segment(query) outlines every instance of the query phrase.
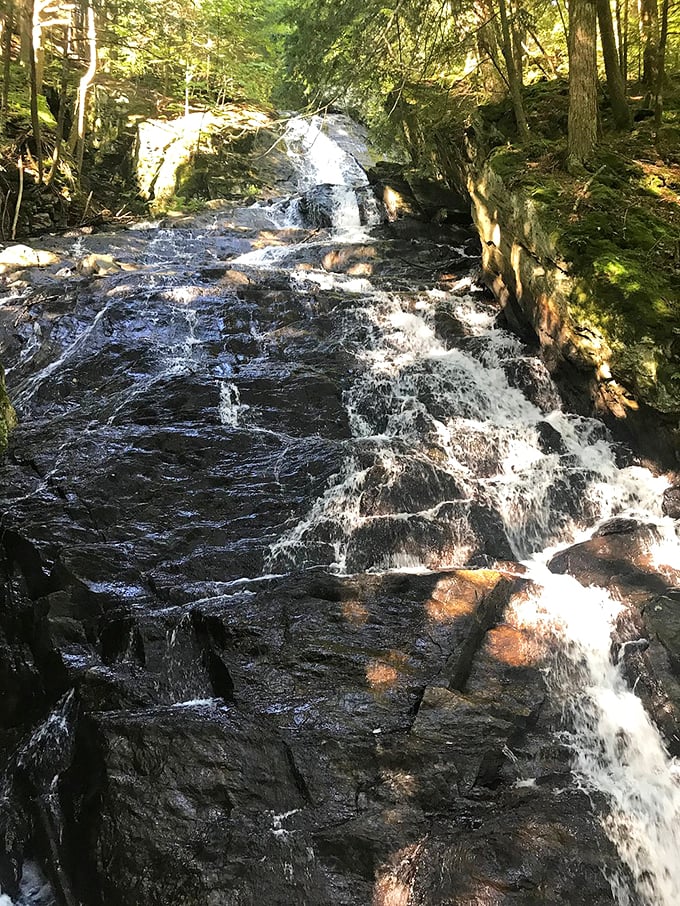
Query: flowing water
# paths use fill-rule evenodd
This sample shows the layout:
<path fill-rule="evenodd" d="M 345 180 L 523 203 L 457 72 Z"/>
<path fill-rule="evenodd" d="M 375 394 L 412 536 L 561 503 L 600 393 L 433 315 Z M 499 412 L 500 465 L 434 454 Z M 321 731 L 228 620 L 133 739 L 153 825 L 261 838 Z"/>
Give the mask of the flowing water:
<path fill-rule="evenodd" d="M 576 785 L 603 803 L 601 823 L 627 869 L 609 878 L 615 903 L 674 906 L 680 901 L 680 777 L 658 731 L 611 656 L 612 633 L 624 605 L 606 592 L 549 572 L 545 565 L 556 550 L 589 536 L 593 527 L 616 515 L 656 526 L 653 555 L 662 576 L 680 559 L 675 527 L 659 510 L 666 481 L 627 461 L 599 422 L 564 412 L 557 391 L 542 364 L 498 324 L 497 307 L 471 277 L 473 262 L 462 257 L 454 237 L 392 241 L 376 223 L 377 206 L 360 207 L 367 180 L 345 122 L 294 119 L 285 137 L 299 176 L 296 197 L 181 229 L 140 228 L 137 235 L 143 254 L 133 274 L 121 273 L 86 298 L 76 285 L 69 305 L 54 296 L 46 300 L 51 322 L 26 317 L 22 349 L 8 365 L 8 384 L 22 418 L 24 436 L 9 477 L 5 524 L 29 526 L 45 559 L 59 558 L 51 525 L 40 526 L 58 504 L 59 543 L 71 551 L 86 542 L 86 557 L 135 562 L 97 584 L 83 562 L 60 559 L 92 597 L 124 599 L 143 613 L 157 594 L 169 609 L 226 595 L 245 602 L 264 579 L 318 570 L 330 575 L 419 573 L 523 561 L 536 590 L 513 601 L 504 621 L 547 646 L 546 683 L 564 715 L 559 740 L 570 749 Z M 178 652 L 193 632 L 193 618 L 183 617 L 159 636 L 171 669 L 166 683 L 183 709 L 215 706 L 210 687 L 197 681 Z M 243 224 L 261 224 L 268 236 L 306 227 L 310 191 L 333 225 L 278 245 L 263 239 L 243 246 Z M 45 902 L 37 869 L 27 867 L 20 904 Z M 242 285 L 216 285 L 206 272 L 221 261 L 245 275 Z M 428 280 L 421 271 L 443 271 L 457 255 L 457 277 L 449 282 Z M 274 833 L 283 839 L 282 820 L 300 812 L 296 807 L 277 816 Z M 138 643 L 132 629 L 124 657 L 134 663 Z M 73 260 L 87 252 L 87 236 L 71 250 Z M 86 505 L 76 482 L 91 489 Z"/>

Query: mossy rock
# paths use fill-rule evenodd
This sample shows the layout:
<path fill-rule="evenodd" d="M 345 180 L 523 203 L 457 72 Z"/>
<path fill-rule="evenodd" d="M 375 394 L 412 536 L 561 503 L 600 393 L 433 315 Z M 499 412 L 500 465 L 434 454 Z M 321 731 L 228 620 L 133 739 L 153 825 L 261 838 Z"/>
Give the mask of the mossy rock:
<path fill-rule="evenodd" d="M 657 147 L 662 158 L 676 162 L 680 161 L 680 124 L 670 123 L 661 126 L 658 131 L 657 136 Z"/>
<path fill-rule="evenodd" d="M 16 416 L 5 389 L 4 374 L 0 365 L 0 453 L 6 449 L 9 433 L 16 424 Z"/>

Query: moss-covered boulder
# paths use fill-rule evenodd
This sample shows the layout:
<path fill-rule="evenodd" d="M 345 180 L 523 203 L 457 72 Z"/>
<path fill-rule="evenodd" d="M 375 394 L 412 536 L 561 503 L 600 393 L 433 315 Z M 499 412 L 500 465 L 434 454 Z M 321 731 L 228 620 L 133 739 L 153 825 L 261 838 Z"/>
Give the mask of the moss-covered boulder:
<path fill-rule="evenodd" d="M 4 451 L 7 445 L 8 437 L 10 430 L 16 425 L 16 417 L 5 388 L 4 371 L 0 365 L 0 453 Z"/>
<path fill-rule="evenodd" d="M 275 122 L 268 111 L 254 105 L 226 105 L 217 112 L 196 112 L 174 119 L 145 119 L 138 122 L 134 156 L 134 167 L 140 194 L 149 204 L 153 214 L 194 209 L 209 200 L 222 199 L 238 200 L 280 194 L 279 184 L 291 176 L 292 170 L 286 155 L 278 146 Z"/>

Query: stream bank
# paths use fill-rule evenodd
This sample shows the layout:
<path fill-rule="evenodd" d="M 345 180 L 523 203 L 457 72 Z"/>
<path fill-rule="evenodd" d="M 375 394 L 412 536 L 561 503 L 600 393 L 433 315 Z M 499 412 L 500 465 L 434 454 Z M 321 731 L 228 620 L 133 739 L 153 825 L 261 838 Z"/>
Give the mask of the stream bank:
<path fill-rule="evenodd" d="M 412 123 L 409 131 L 417 167 L 439 177 L 469 197 L 482 243 L 482 260 L 486 281 L 504 308 L 508 324 L 529 342 L 539 344 L 544 360 L 573 410 L 602 416 L 613 432 L 659 468 L 677 469 L 680 452 L 680 341 L 677 328 L 680 306 L 680 93 L 677 79 L 669 81 L 666 120 L 658 135 L 641 98 L 633 105 L 634 123 L 631 133 L 614 132 L 605 103 L 602 108 L 603 133 L 589 171 L 574 177 L 565 170 L 568 89 L 565 81 L 539 82 L 525 89 L 524 98 L 532 137 L 528 145 L 517 144 L 513 114 L 507 101 L 474 109 L 470 114 L 436 106 L 431 96 L 423 97 L 422 110 L 436 109 L 437 121 Z"/>

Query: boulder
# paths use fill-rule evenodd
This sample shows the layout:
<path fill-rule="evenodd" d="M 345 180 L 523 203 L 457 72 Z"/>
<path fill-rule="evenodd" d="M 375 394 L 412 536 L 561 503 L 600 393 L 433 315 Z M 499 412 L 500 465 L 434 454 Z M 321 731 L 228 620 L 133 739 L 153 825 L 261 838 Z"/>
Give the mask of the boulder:
<path fill-rule="evenodd" d="M 680 519 L 680 486 L 674 486 L 665 490 L 663 497 L 662 508 L 665 515 L 675 519 Z"/>
<path fill-rule="evenodd" d="M 18 244 L 5 247 L 0 253 L 0 275 L 13 270 L 32 267 L 47 267 L 58 262 L 58 257 L 55 253 L 45 250 L 35 249 L 25 245 Z"/>
<path fill-rule="evenodd" d="M 404 217 L 417 217 L 424 220 L 424 216 L 416 200 L 410 185 L 405 177 L 403 165 L 384 161 L 380 161 L 366 172 L 377 197 L 382 203 L 389 221 L 394 221 Z"/>
<path fill-rule="evenodd" d="M 651 549 L 659 537 L 654 526 L 642 524 L 633 519 L 612 519 L 600 527 L 596 534 L 587 541 L 574 545 L 556 554 L 548 563 L 550 571 L 560 574 L 567 573 L 576 577 L 582 585 L 597 585 L 608 589 L 611 594 L 632 603 L 641 604 L 652 596 L 663 592 L 669 586 L 669 579 L 658 570 Z"/>
<path fill-rule="evenodd" d="M 77 263 L 76 268 L 77 272 L 84 276 L 93 277 L 103 277 L 117 273 L 121 270 L 121 266 L 111 254 L 89 254 L 80 259 Z"/>
<path fill-rule="evenodd" d="M 297 203 L 297 209 L 305 227 L 316 229 L 338 226 L 355 218 L 358 225 L 380 220 L 379 210 L 373 194 L 368 187 L 355 188 L 331 184 L 320 184 L 303 193 Z"/>

